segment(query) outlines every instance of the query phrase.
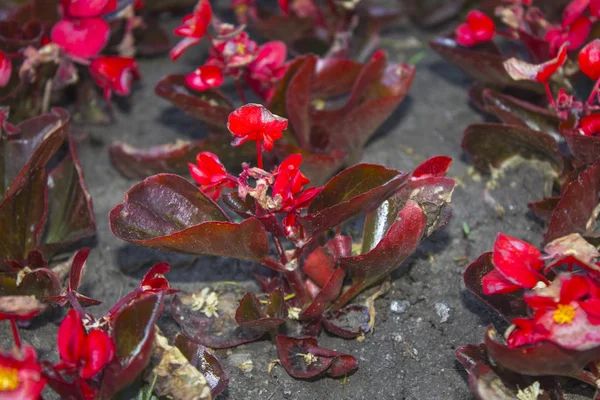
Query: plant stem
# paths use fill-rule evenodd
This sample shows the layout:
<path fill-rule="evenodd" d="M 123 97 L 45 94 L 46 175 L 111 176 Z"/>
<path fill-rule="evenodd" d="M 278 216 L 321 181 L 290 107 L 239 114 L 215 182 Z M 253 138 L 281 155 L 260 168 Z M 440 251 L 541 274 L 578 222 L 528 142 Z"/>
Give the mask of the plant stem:
<path fill-rule="evenodd" d="M 552 92 L 548 83 L 549 82 L 544 82 L 544 87 L 549 101 L 552 107 L 555 107 L 556 105 Z"/>
<path fill-rule="evenodd" d="M 20 336 L 19 334 L 17 325 L 15 320 L 11 318 L 9 320 L 11 327 L 12 332 L 14 341 L 17 348 L 21 349 L 21 343 Z"/>
<path fill-rule="evenodd" d="M 247 102 L 243 86 L 238 78 L 236 78 L 235 81 L 236 88 L 241 101 L 242 101 L 243 104 L 247 104 Z"/>
<path fill-rule="evenodd" d="M 263 165 L 262 148 L 262 144 L 260 140 L 258 140 L 256 141 L 257 161 L 257 167 L 261 169 L 263 169 Z"/>
<path fill-rule="evenodd" d="M 286 265 L 288 261 L 287 257 L 283 248 L 281 241 L 279 237 L 273 234 L 272 235 L 273 239 L 275 243 L 277 251 L 279 255 L 281 263 L 284 265 Z"/>
<path fill-rule="evenodd" d="M 587 105 L 591 105 L 593 102 L 596 96 L 596 94 L 600 85 L 600 79 L 598 79 L 595 84 L 586 103 Z"/>
<path fill-rule="evenodd" d="M 307 304 L 310 300 L 310 298 L 302 280 L 302 277 L 298 268 L 294 270 L 285 272 L 285 276 L 292 289 L 296 295 L 296 296 L 302 305 Z"/>

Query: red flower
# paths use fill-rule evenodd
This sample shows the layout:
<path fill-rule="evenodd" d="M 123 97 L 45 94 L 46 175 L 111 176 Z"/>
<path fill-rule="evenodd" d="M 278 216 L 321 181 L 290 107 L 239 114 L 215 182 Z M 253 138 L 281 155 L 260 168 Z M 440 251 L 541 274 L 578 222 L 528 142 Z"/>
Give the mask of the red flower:
<path fill-rule="evenodd" d="M 261 96 L 264 100 L 269 101 L 275 91 L 276 84 L 283 76 L 288 67 L 285 64 L 287 49 L 285 43 L 278 41 L 264 43 L 259 49 L 258 54 L 253 62 L 247 66 L 249 74 L 246 77 L 247 82 L 254 92 Z"/>
<path fill-rule="evenodd" d="M 282 137 L 282 133 L 287 127 L 288 123 L 287 119 L 281 117 L 273 114 L 263 106 L 259 104 L 247 104 L 237 109 L 230 114 L 228 120 L 228 128 L 235 137 L 232 146 L 238 146 L 249 140 L 263 141 L 263 146 L 266 151 L 271 151 L 274 142 Z"/>
<path fill-rule="evenodd" d="M 112 92 L 122 96 L 129 95 L 131 90 L 131 86 L 132 82 L 140 79 L 140 74 L 135 59 L 117 56 L 106 56 L 95 58 L 90 65 L 90 73 L 96 84 L 104 90 L 104 95 L 107 100 L 110 100 Z"/>
<path fill-rule="evenodd" d="M 494 244 L 493 255 L 494 270 L 483 277 L 482 281 L 484 294 L 488 295 L 498 293 L 507 293 L 515 291 L 522 288 L 531 289 L 540 281 L 546 281 L 539 271 L 544 267 L 541 252 L 536 248 L 528 243 L 512 237 L 499 233 Z"/>
<path fill-rule="evenodd" d="M 117 0 L 61 0 L 62 9 L 64 14 L 72 18 L 86 18 L 97 17 L 114 11 L 117 7 Z"/>
<path fill-rule="evenodd" d="M 197 155 L 196 162 L 197 166 L 191 163 L 188 164 L 190 173 L 195 182 L 199 184 L 203 192 L 216 200 L 220 197 L 221 191 L 226 188 L 235 188 L 235 180 L 228 175 L 226 169 L 220 161 L 217 155 L 209 152 L 202 152 Z"/>
<path fill-rule="evenodd" d="M 278 3 L 280 8 L 283 13 L 283 14 L 287 16 L 289 13 L 289 7 L 288 0 L 278 0 Z"/>
<path fill-rule="evenodd" d="M 495 25 L 492 19 L 483 12 L 477 10 L 473 10 L 468 13 L 466 22 L 457 27 L 455 33 L 457 42 L 462 46 L 469 47 L 490 41 L 494 38 L 495 32 Z"/>
<path fill-rule="evenodd" d="M 221 86 L 224 80 L 221 68 L 211 65 L 206 65 L 198 68 L 193 72 L 187 75 L 185 79 L 186 85 L 192 89 L 200 91 L 203 91 Z"/>
<path fill-rule="evenodd" d="M 0 51 L 0 87 L 5 87 L 10 80 L 12 73 L 12 63 L 9 57 L 2 51 Z"/>
<path fill-rule="evenodd" d="M 302 154 L 292 154 L 285 159 L 279 166 L 276 173 L 276 177 L 273 186 L 272 196 L 281 196 L 282 202 L 282 211 L 290 211 L 305 207 L 320 191 L 320 188 L 312 188 L 305 191 L 297 197 L 295 196 L 303 191 L 303 186 L 311 181 L 300 171 L 299 167 L 302 161 Z"/>
<path fill-rule="evenodd" d="M 600 318 L 599 299 L 591 298 L 590 280 L 578 275 L 562 274 L 549 287 L 524 295 L 525 302 L 535 311 L 533 319 L 535 323 L 534 330 L 543 334 L 539 338 L 531 338 L 537 340 L 543 338 L 567 349 L 583 350 L 600 345 Z"/>
<path fill-rule="evenodd" d="M 144 276 L 140 284 L 140 288 L 145 292 L 164 292 L 167 294 L 174 294 L 180 291 L 173 289 L 170 288 L 170 284 L 164 276 L 170 269 L 169 264 L 165 263 L 160 263 L 153 266 Z"/>
<path fill-rule="evenodd" d="M 182 37 L 184 37 L 171 51 L 170 55 L 172 60 L 175 60 L 181 56 L 186 49 L 200 42 L 205 35 L 212 18 L 212 9 L 209 0 L 199 0 L 192 14 L 186 15 L 182 20 L 182 25 L 174 30 L 175 35 Z"/>
<path fill-rule="evenodd" d="M 75 310 L 71 309 L 60 325 L 58 331 L 58 349 L 61 361 L 56 367 L 58 369 L 66 369 L 77 370 L 80 377 L 84 380 L 90 379 L 102 371 L 107 364 L 113 359 L 115 352 L 115 346 L 112 340 L 105 331 L 94 329 L 86 334 L 82 321 L 79 315 Z"/>
<path fill-rule="evenodd" d="M 580 131 L 583 135 L 590 136 L 594 136 L 600 132 L 600 114 L 596 113 L 597 114 L 591 114 L 583 118 L 581 122 L 579 127 Z"/>
<path fill-rule="evenodd" d="M 16 354 L 12 354 L 0 353 L 0 399 L 7 400 L 38 399 L 46 384 L 46 379 L 42 376 L 41 368 L 37 361 L 37 357 L 35 349 L 29 346 L 25 346 L 20 350 L 15 350 Z"/>
<path fill-rule="evenodd" d="M 64 19 L 55 24 L 51 32 L 52 41 L 59 45 L 68 53 L 74 56 L 85 59 L 90 58 L 98 54 L 105 46 L 109 38 L 110 29 L 108 24 L 99 16 L 94 18 L 75 20 L 68 20 Z"/>
<path fill-rule="evenodd" d="M 234 37 L 219 41 L 215 41 L 213 50 L 211 48 L 211 56 L 207 62 L 207 64 L 219 66 L 232 71 L 226 72 L 229 74 L 235 74 L 237 69 L 248 65 L 256 59 L 258 51 L 258 47 L 257 43 L 251 40 L 246 32 L 242 32 Z M 225 36 L 230 33 L 230 26 L 221 33 L 221 36 Z"/>
<path fill-rule="evenodd" d="M 0 297 L 0 321 L 5 320 L 12 320 L 14 321 L 19 320 L 23 321 L 28 320 L 36 316 L 42 311 L 46 309 L 46 305 L 42 303 L 32 296 L 12 295 L 14 296 L 4 296 Z"/>
<path fill-rule="evenodd" d="M 575 20 L 570 26 L 559 27 L 548 30 L 544 38 L 544 40 L 550 44 L 550 48 L 551 54 L 557 54 L 563 45 L 567 44 L 567 50 L 575 50 L 582 46 L 585 42 L 591 30 L 592 23 L 590 19 L 584 15 Z"/>
<path fill-rule="evenodd" d="M 586 45 L 580 52 L 578 58 L 579 65 L 582 72 L 595 81 L 600 79 L 600 39 L 595 39 Z"/>
<path fill-rule="evenodd" d="M 597 18 L 600 18 L 600 0 L 590 0 L 589 3 L 589 10 L 591 15 Z"/>

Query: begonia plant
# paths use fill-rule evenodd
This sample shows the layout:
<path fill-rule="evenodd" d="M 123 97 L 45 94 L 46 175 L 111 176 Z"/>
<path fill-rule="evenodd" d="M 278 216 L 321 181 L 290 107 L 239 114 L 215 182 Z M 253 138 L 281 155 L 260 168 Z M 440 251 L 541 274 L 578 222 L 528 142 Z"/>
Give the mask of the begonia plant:
<path fill-rule="evenodd" d="M 48 260 L 55 255 L 81 245 L 82 240 L 89 239 L 97 232 L 91 198 L 85 183 L 77 152 L 77 145 L 69 130 L 70 118 L 64 110 L 54 109 L 52 113 L 28 119 L 17 125 L 3 121 L 0 128 L 1 178 L 0 227 L 4 235 L 0 249 L 0 295 L 34 295 L 38 298 L 58 295 L 61 289 L 60 277 L 48 268 Z M 3 108 L 3 113 L 8 113 L 8 109 Z"/>
<path fill-rule="evenodd" d="M 165 297 L 175 292 L 163 275 L 170 270 L 167 264 L 158 264 L 149 270 L 138 287 L 121 299 L 101 317 L 97 319 L 82 306 L 101 303 L 78 293 L 73 285 L 77 286 L 82 278 L 89 248 L 81 251 L 75 256 L 70 270 L 69 285 L 60 296 L 44 298 L 44 301 L 56 301 L 70 308 L 59 326 L 56 341 L 59 361 L 40 360 L 32 346 L 23 344 L 15 320 L 27 321 L 37 316 L 47 305 L 29 296 L 20 294 L 0 297 L 0 320 L 10 320 L 14 342 L 14 348 L 0 352 L 0 397 L 4 399 L 38 399 L 46 385 L 64 399 L 83 400 L 109 399 L 138 379 L 151 360 L 155 336 L 155 325 L 163 310 Z"/>
<path fill-rule="evenodd" d="M 74 85 L 75 101 L 73 111 L 74 119 L 86 122 L 107 122 L 111 116 L 103 108 L 95 87 L 100 88 L 109 104 L 113 94 L 124 96 L 130 94 L 132 82 L 141 78 L 134 55 L 152 55 L 168 51 L 169 39 L 152 16 L 142 19 L 143 2 L 130 0 L 121 2 L 114 0 L 92 1 L 33 0 L 16 5 L 0 17 L 0 104 L 11 106 L 11 121 L 15 122 L 47 112 L 52 105 L 71 104 L 72 93 L 66 89 Z"/>
<path fill-rule="evenodd" d="M 186 337 L 210 348 L 226 348 L 256 340 L 268 334 L 276 341 L 281 363 L 293 377 L 307 378 L 322 374 L 341 376 L 356 368 L 357 362 L 354 357 L 318 347 L 316 337 L 322 326 L 330 332 L 345 338 L 355 338 L 369 331 L 372 323 L 369 309 L 361 304 L 348 304 L 368 288 L 380 283 L 414 251 L 421 240 L 437 231 L 449 221 L 454 180 L 444 177 L 452 161 L 447 157 L 439 156 L 426 161 L 410 174 L 372 164 L 358 164 L 342 171 L 321 187 L 307 187 L 311 180 L 302 172 L 303 154 L 294 153 L 270 170 L 265 168 L 263 153 L 275 149 L 288 123 L 287 119 L 273 114 L 261 104 L 247 104 L 233 111 L 228 117 L 227 127 L 233 140 L 232 146 L 249 145 L 256 153 L 256 165 L 244 163 L 240 174 L 231 173 L 214 153 L 201 152 L 188 167 L 196 185 L 176 174 L 157 174 L 130 188 L 123 201 L 110 212 L 111 229 L 117 237 L 137 245 L 187 254 L 221 256 L 254 262 L 267 268 L 256 275 L 268 299 L 262 302 L 259 295 L 242 293 L 234 288 L 207 287 L 198 293 L 176 295 L 171 303 L 172 315 Z M 365 222 L 362 239 L 344 235 L 344 224 L 362 214 Z M 219 204 L 227 206 L 228 214 Z"/>
<path fill-rule="evenodd" d="M 573 377 L 598 389 L 598 361 L 600 357 L 599 280 L 599 254 L 595 246 L 576 233 L 554 240 L 546 245 L 542 252 L 532 245 L 516 238 L 500 233 L 495 240 L 493 251 L 482 255 L 466 269 L 464 279 L 467 289 L 511 324 L 502 336 L 490 325 L 485 335 L 483 344 L 462 346 L 456 350 L 456 357 L 469 373 L 469 383 L 474 394 L 480 399 L 546 398 L 551 399 L 563 398 L 564 389 L 557 377 Z M 594 399 L 600 396 L 597 389 Z"/>
<path fill-rule="evenodd" d="M 551 25 L 533 5 L 522 2 L 505 3 L 495 10 L 508 27 L 502 31 L 494 25 L 492 19 L 479 11 L 472 11 L 466 23 L 455 30 L 456 45 L 445 47 L 440 43 L 448 44 L 453 39 L 445 38 L 432 42 L 433 48 L 463 68 L 476 53 L 478 61 L 491 63 L 485 68 L 468 71 L 478 81 L 470 90 L 471 100 L 477 108 L 496 117 L 501 123 L 475 123 L 465 130 L 462 146 L 477 168 L 486 173 L 503 169 L 523 160 L 532 161 L 550 179 L 544 193 L 545 198 L 529 205 L 531 212 L 537 217 L 547 222 L 546 243 L 574 232 L 593 237 L 600 195 L 597 184 L 599 163 L 598 122 L 598 92 L 600 73 L 600 39 L 595 38 L 594 30 L 577 28 L 578 23 L 589 25 L 597 20 L 598 8 L 594 2 L 576 0 L 570 2 L 564 10 L 561 25 Z M 498 53 L 493 56 L 481 55 L 480 51 L 493 46 L 491 31 L 511 41 L 516 38 L 529 52 L 528 58 L 506 57 Z"/>
<path fill-rule="evenodd" d="M 122 142 L 113 143 L 110 150 L 112 163 L 127 177 L 142 178 L 161 172 L 186 173 L 188 162 L 192 162 L 198 152 L 210 152 L 218 155 L 225 167 L 235 170 L 255 151 L 248 145 L 232 151 L 229 146 L 230 139 L 225 128 L 229 114 L 236 108 L 236 104 L 247 104 L 248 89 L 261 99 L 269 109 L 290 120 L 282 140 L 275 143 L 274 150 L 265 161 L 271 167 L 293 153 L 303 154 L 305 174 L 314 182 L 322 184 L 341 168 L 351 164 L 359 157 L 363 146 L 405 97 L 414 77 L 414 67 L 407 64 L 388 64 L 386 53 L 376 52 L 365 64 L 342 58 L 320 58 L 312 54 L 303 55 L 286 62 L 287 47 L 282 41 L 272 41 L 259 45 L 249 37 L 243 26 L 236 27 L 222 22 L 214 16 L 209 0 L 200 0 L 191 15 L 184 17 L 182 24 L 174 33 L 182 38 L 170 53 L 174 59 L 205 39 L 210 47 L 208 61 L 188 75 L 168 75 L 156 85 L 156 93 L 207 125 L 211 134 L 208 138 L 193 142 L 185 141 L 144 149 L 136 149 Z M 236 86 L 237 100 L 231 99 L 220 90 L 229 80 Z"/>

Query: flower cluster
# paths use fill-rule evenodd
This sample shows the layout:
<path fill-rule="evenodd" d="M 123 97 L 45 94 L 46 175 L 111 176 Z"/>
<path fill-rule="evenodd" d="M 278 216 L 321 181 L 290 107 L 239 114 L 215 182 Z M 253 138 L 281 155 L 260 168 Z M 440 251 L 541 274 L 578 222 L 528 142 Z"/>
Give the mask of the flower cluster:
<path fill-rule="evenodd" d="M 30 320 L 47 308 L 47 304 L 27 296 L 4 296 L 0 298 L 0 320 L 10 320 L 15 346 L 10 352 L 0 352 L 0 399 L 38 399 L 47 384 L 63 398 L 79 400 L 92 400 L 100 398 L 100 394 L 110 397 L 134 381 L 150 361 L 153 334 L 137 335 L 133 333 L 142 331 L 151 333 L 162 309 L 163 296 L 174 293 L 164 275 L 171 268 L 166 264 L 157 264 L 144 276 L 139 286 L 120 300 L 102 317 L 97 319 L 83 309 L 81 301 L 90 299 L 73 291 L 67 291 L 65 304 L 71 307 L 59 326 L 57 336 L 57 349 L 60 360 L 55 365 L 47 361 L 39 361 L 35 349 L 30 346 L 22 345 L 15 320 Z M 79 252 L 75 257 L 70 271 L 69 282 L 75 282 L 81 278 L 85 259 L 89 253 L 87 249 Z M 155 310 L 150 314 L 139 310 L 140 305 L 144 307 L 150 306 Z M 139 316 L 130 322 L 127 315 L 132 313 Z M 117 347 L 117 343 L 128 343 L 127 347 Z M 47 303 L 52 303 L 52 298 L 46 298 Z"/>
<path fill-rule="evenodd" d="M 283 223 L 287 233 L 291 235 L 298 228 L 295 216 L 320 192 L 319 188 L 303 189 L 311 181 L 298 169 L 303 159 L 300 154 L 291 154 L 277 167 L 271 172 L 263 171 L 262 150 L 271 151 L 274 142 L 282 137 L 282 133 L 287 127 L 288 120 L 270 113 L 264 106 L 257 104 L 247 104 L 232 112 L 229 117 L 228 127 L 234 138 L 232 145 L 237 146 L 247 141 L 255 141 L 257 148 L 257 167 L 253 168 L 247 164 L 243 164 L 243 171 L 237 178 L 229 174 L 221 162 L 215 154 L 208 152 L 199 153 L 196 159 L 196 164 L 189 163 L 190 174 L 204 193 L 218 201 L 223 189 L 236 189 L 239 196 L 242 200 L 249 196 L 253 198 L 258 208 L 264 213 L 286 213 Z"/>
<path fill-rule="evenodd" d="M 507 343 L 510 348 L 536 344 L 545 341 L 549 341 L 567 349 L 586 350 L 600 345 L 600 269 L 591 261 L 599 255 L 593 247 L 577 234 L 557 240 L 547 245 L 545 255 L 529 243 L 500 233 L 495 241 L 492 257 L 494 269 L 481 279 L 483 294 L 488 296 L 511 293 L 525 289 L 523 298 L 532 315 L 513 319 L 513 326 L 508 330 Z M 568 271 L 561 271 L 560 267 L 568 264 Z"/>
<path fill-rule="evenodd" d="M 193 90 L 203 91 L 220 87 L 224 82 L 224 78 L 228 76 L 234 78 L 242 101 L 245 103 L 245 96 L 240 82 L 245 81 L 252 90 L 267 101 L 273 95 L 277 81 L 283 76 L 287 67 L 285 63 L 287 51 L 285 44 L 278 41 L 268 42 L 260 46 L 244 31 L 243 26 L 237 27 L 213 20 L 211 7 L 208 0 L 200 0 L 193 13 L 184 17 L 181 24 L 173 33 L 184 38 L 171 50 L 171 60 L 176 60 L 190 47 L 201 42 L 204 37 L 208 38 L 210 45 L 210 54 L 208 60 L 194 71 L 188 74 L 185 79 L 185 84 Z M 213 38 L 208 29 L 212 20 L 216 34 Z"/>

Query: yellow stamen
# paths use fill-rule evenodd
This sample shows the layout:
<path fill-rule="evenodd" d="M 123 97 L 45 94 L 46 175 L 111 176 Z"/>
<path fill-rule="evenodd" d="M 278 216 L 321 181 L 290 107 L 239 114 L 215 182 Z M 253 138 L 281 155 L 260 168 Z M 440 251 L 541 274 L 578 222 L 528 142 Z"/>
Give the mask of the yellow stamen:
<path fill-rule="evenodd" d="M 238 43 L 237 46 L 237 50 L 238 54 L 243 55 L 245 54 L 246 50 L 246 48 L 244 44 Z"/>
<path fill-rule="evenodd" d="M 575 314 L 575 310 L 571 305 L 558 304 L 556 309 L 553 314 L 553 319 L 556 323 L 561 324 L 571 324 L 574 318 Z"/>
<path fill-rule="evenodd" d="M 19 387 L 19 383 L 18 370 L 14 368 L 0 367 L 0 392 L 7 391 L 14 391 Z"/>

